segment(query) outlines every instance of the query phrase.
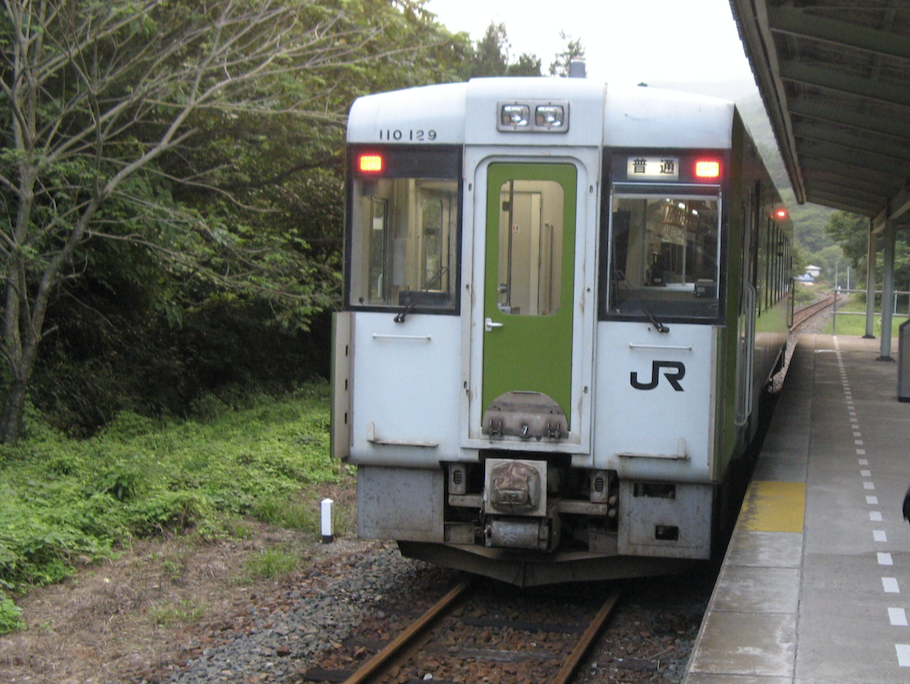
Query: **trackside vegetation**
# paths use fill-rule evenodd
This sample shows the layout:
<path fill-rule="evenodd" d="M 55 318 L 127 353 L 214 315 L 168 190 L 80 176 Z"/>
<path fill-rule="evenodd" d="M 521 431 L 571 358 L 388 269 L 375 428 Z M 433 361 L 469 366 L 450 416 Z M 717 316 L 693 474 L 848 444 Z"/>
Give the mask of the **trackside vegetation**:
<path fill-rule="evenodd" d="M 331 459 L 329 451 L 329 386 L 318 381 L 279 398 L 260 396 L 233 404 L 211 396 L 199 403 L 193 416 L 184 420 L 151 419 L 125 412 L 99 434 L 83 441 L 72 440 L 33 419 L 31 432 L 16 445 L 0 447 L 0 634 L 22 627 L 21 615 L 10 597 L 29 588 L 59 581 L 79 567 L 111 556 L 137 538 L 191 532 L 204 540 L 238 535 L 245 515 L 319 535 L 318 488 L 353 476 L 344 465 Z"/>
<path fill-rule="evenodd" d="M 327 383 L 331 332 L 331 313 L 340 303 L 344 207 L 345 119 L 354 98 L 369 93 L 489 75 L 541 76 L 543 63 L 537 55 L 511 55 L 504 25 L 491 24 L 482 41 L 444 28 L 421 0 L 254 0 L 196 3 L 137 0 L 90 2 L 7 0 L 0 13 L 0 233 L 0 277 L 5 289 L 0 311 L 0 635 L 25 624 L 13 598 L 31 588 L 60 581 L 81 566 L 112 557 L 138 538 L 186 534 L 193 540 L 235 538 L 251 529 L 250 519 L 319 534 L 318 493 L 342 486 L 352 474 L 329 458 Z M 249 576 L 270 577 L 298 563 L 295 554 L 271 549 L 250 561 Z M 155 620 L 163 626 L 193 615 L 192 607 L 174 601 L 162 607 Z M 550 73 L 560 73 L 585 49 L 565 35 L 566 44 Z M 352 512 L 337 510 L 336 533 L 350 532 Z"/>
<path fill-rule="evenodd" d="M 199 388 L 220 387 L 244 349 L 232 344 L 238 326 L 282 347 L 329 331 L 325 316 L 340 300 L 345 118 L 353 100 L 363 94 L 495 74 L 541 75 L 541 59 L 528 54 L 512 60 L 504 26 L 492 24 L 476 48 L 466 33 L 451 34 L 425 6 L 427 0 L 228 0 L 212 3 L 123 0 L 100 2 L 5 0 L 0 13 L 0 157 L 0 443 L 18 440 L 29 401 L 80 436 L 92 434 L 124 409 L 143 415 L 181 415 Z M 556 73 L 584 49 L 569 38 L 567 49 L 556 56 Z M 291 368 L 288 358 L 270 358 L 271 368 Z M 176 382 L 159 382 L 159 369 L 172 373 Z M 246 365 L 259 378 L 266 368 Z"/>

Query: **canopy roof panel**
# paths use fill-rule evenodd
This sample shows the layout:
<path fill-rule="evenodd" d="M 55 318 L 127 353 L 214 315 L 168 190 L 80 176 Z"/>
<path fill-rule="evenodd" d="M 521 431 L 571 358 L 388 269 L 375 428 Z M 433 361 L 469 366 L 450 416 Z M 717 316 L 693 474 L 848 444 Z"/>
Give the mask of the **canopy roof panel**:
<path fill-rule="evenodd" d="M 798 201 L 815 203 L 867 216 L 880 224 L 888 218 L 898 218 L 910 209 L 910 4 L 905 0 L 731 0 L 732 9 Z"/>

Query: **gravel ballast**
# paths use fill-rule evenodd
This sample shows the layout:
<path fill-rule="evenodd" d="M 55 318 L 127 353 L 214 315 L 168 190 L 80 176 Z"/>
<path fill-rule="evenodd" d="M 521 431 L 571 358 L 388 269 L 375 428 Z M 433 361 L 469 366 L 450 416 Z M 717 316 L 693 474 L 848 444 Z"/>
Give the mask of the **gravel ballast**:
<path fill-rule="evenodd" d="M 393 543 L 339 542 L 314 564 L 305 577 L 292 577 L 270 594 L 252 594 L 231 618 L 199 628 L 186 642 L 185 664 L 131 678 L 131 683 L 209 684 L 213 682 L 274 683 L 304 682 L 303 676 L 354 633 L 366 615 L 382 618 L 387 606 L 411 605 L 415 611 L 432 604 L 458 580 L 458 573 L 402 557 Z M 680 682 L 712 587 L 709 573 L 702 572 L 690 577 L 651 578 L 624 582 L 624 594 L 616 611 L 577 679 L 586 684 L 597 682 Z"/>

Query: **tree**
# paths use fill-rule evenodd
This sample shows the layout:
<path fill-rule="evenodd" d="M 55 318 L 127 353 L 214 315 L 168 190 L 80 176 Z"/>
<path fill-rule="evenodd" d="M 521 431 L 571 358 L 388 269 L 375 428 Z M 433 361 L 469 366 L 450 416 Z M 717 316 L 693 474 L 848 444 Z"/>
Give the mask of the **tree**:
<path fill-rule="evenodd" d="M 858 215 L 839 211 L 832 214 L 824 227 L 824 231 L 843 251 L 843 255 L 850 259 L 853 267 L 857 269 L 863 267 L 867 258 L 868 244 L 869 218 Z"/>
<path fill-rule="evenodd" d="M 833 245 L 833 239 L 825 230 L 826 221 L 809 221 L 797 222 L 794 218 L 794 228 L 797 240 L 810 254 L 818 252 L 827 247 Z"/>
<path fill-rule="evenodd" d="M 504 23 L 497 24 L 491 23 L 487 29 L 482 39 L 476 43 L 475 56 L 472 71 L 472 76 L 478 77 L 505 76 L 508 69 L 508 57 L 509 45 Z"/>
<path fill-rule="evenodd" d="M 534 55 L 524 53 L 518 57 L 518 61 L 509 65 L 508 70 L 508 76 L 519 77 L 537 77 L 542 75 L 541 66 L 541 59 Z"/>
<path fill-rule="evenodd" d="M 832 286 L 836 285 L 835 280 L 836 274 L 846 269 L 847 262 L 844 258 L 844 250 L 838 245 L 831 245 L 814 254 L 813 258 L 821 269 L 820 277 L 830 282 Z"/>
<path fill-rule="evenodd" d="M 826 233 L 842 248 L 844 254 L 857 273 L 857 282 L 864 282 L 867 273 L 869 225 L 869 218 L 845 212 L 834 212 L 825 228 Z M 895 289 L 910 289 L 910 231 L 898 230 L 895 237 L 894 272 Z M 877 282 L 882 283 L 884 258 L 884 234 L 876 236 L 876 249 L 877 258 L 875 278 Z"/>
<path fill-rule="evenodd" d="M 348 101 L 335 78 L 343 74 L 346 96 L 366 88 L 371 65 L 392 60 L 401 65 L 432 59 L 434 50 L 443 64 L 459 50 L 457 41 L 439 40 L 418 1 L 363 0 L 333 4 L 304 0 L 224 0 L 210 5 L 199 1 L 131 0 L 5 0 L 0 23 L 0 114 L 8 123 L 0 138 L 0 275 L 3 279 L 2 346 L 6 384 L 0 416 L 0 442 L 14 441 L 45 322 L 49 301 L 62 284 L 79 278 L 94 267 L 92 245 L 107 244 L 116 261 L 117 253 L 148 262 L 135 277 L 167 280 L 174 296 L 191 287 L 221 288 L 281 304 L 303 318 L 332 302 L 331 280 L 312 277 L 324 265 L 305 257 L 294 236 L 255 233 L 251 225 L 228 225 L 224 205 L 255 213 L 262 208 L 242 201 L 237 191 L 241 184 L 250 200 L 257 181 L 245 176 L 238 163 L 225 163 L 235 146 L 221 134 L 256 116 L 287 132 L 306 125 L 323 145 L 313 144 L 308 164 L 323 164 L 337 140 Z M 428 72 L 413 70 L 409 78 L 426 78 Z M 390 48 L 387 34 L 399 38 Z M 201 202 L 203 194 L 218 201 Z"/>
<path fill-rule="evenodd" d="M 566 46 L 561 52 L 556 54 L 553 61 L 550 66 L 550 75 L 555 76 L 568 77 L 570 72 L 570 66 L 573 61 L 584 60 L 586 50 L 579 39 L 573 39 L 563 31 L 560 31 L 560 39 L 566 42 Z"/>
<path fill-rule="evenodd" d="M 463 74 L 463 78 L 480 77 L 494 77 L 541 76 L 541 60 L 534 55 L 523 53 L 515 63 L 511 61 L 511 46 L 508 40 L 505 24 L 490 23 L 482 39 L 477 41 L 472 59 L 467 73 Z"/>

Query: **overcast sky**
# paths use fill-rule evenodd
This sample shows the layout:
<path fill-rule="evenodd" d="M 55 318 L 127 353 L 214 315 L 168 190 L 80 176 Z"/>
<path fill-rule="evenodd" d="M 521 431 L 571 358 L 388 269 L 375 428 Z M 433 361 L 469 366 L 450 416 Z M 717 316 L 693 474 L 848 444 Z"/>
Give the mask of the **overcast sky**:
<path fill-rule="evenodd" d="M 541 58 L 545 76 L 554 57 L 566 44 L 560 37 L 561 30 L 571 38 L 580 40 L 585 49 L 588 78 L 614 85 L 636 85 L 640 83 L 706 94 L 740 102 L 757 97 L 758 91 L 730 9 L 730 0 L 556 0 L 548 4 L 531 0 L 429 0 L 426 6 L 450 32 L 468 32 L 473 42 L 481 39 L 490 23 L 505 24 L 513 61 L 524 52 Z M 777 148 L 762 108 L 748 107 L 748 124 L 755 134 L 765 127 L 769 148 Z M 783 170 L 775 174 L 783 186 L 782 192 L 791 192 Z M 773 166 L 783 168 L 775 149 L 766 161 Z M 792 194 L 787 194 L 787 200 L 792 206 Z"/>
<path fill-rule="evenodd" d="M 644 82 L 654 86 L 679 85 L 686 83 L 723 83 L 729 99 L 740 99 L 757 90 L 727 0 L 557 0 L 551 4 L 529 0 L 430 0 L 426 6 L 451 32 L 468 32 L 473 41 L 481 39 L 491 22 L 505 24 L 513 59 L 523 53 L 533 54 L 542 59 L 545 74 L 554 56 L 566 45 L 560 38 L 560 30 L 585 46 L 588 78 L 613 84 L 633 85 Z"/>

